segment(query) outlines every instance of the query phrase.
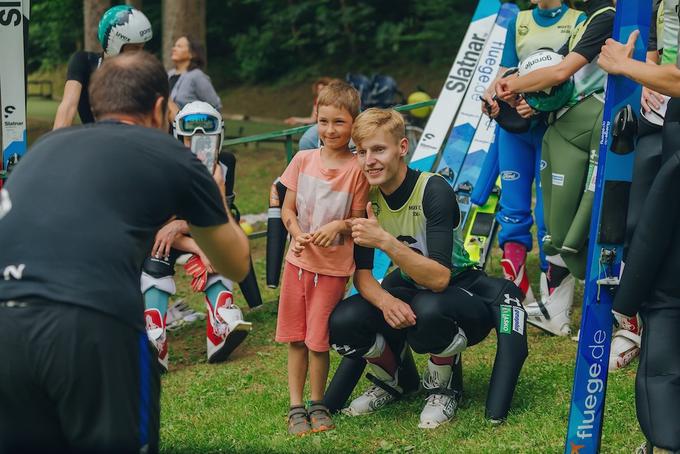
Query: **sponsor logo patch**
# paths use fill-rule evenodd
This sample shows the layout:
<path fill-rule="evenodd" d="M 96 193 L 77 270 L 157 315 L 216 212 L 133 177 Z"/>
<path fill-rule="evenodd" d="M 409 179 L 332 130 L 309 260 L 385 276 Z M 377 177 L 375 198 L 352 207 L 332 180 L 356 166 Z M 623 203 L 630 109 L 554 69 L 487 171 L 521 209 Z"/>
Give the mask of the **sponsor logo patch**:
<path fill-rule="evenodd" d="M 544 170 L 547 166 L 547 162 L 545 160 L 541 160 L 540 163 L 540 170 Z"/>
<path fill-rule="evenodd" d="M 511 334 L 512 330 L 512 307 L 507 305 L 500 305 L 500 328 L 499 330 L 501 334 Z"/>
<path fill-rule="evenodd" d="M 524 36 L 528 34 L 529 30 L 528 26 L 522 25 L 521 26 L 517 28 L 519 29 L 517 31 L 520 36 Z"/>
<path fill-rule="evenodd" d="M 564 186 L 565 176 L 562 174 L 553 173 L 552 176 L 552 185 L 555 186 Z"/>
<path fill-rule="evenodd" d="M 524 334 L 524 319 L 525 313 L 522 309 L 517 307 L 513 307 L 512 316 L 512 330 L 522 335 Z"/>
<path fill-rule="evenodd" d="M 511 181 L 518 180 L 521 176 L 519 172 L 513 171 L 503 171 L 501 174 L 501 178 L 505 181 Z"/>

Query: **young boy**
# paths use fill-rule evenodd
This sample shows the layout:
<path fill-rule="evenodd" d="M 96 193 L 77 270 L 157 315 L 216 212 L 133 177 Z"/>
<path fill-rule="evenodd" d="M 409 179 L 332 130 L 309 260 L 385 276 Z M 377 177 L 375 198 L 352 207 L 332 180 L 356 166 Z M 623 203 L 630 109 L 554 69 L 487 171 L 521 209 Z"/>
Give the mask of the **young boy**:
<path fill-rule="evenodd" d="M 354 119 L 359 113 L 360 99 L 357 91 L 344 82 L 335 81 L 319 93 L 317 123 L 320 137 L 324 144 L 321 148 L 298 152 L 280 178 L 287 190 L 282 209 L 282 219 L 292 238 L 285 265 L 279 305 L 276 340 L 288 343 L 288 378 L 291 407 L 288 416 L 288 432 L 293 435 L 302 435 L 334 428 L 328 409 L 322 403 L 329 367 L 329 342 L 328 319 L 335 306 L 343 296 L 348 278 L 355 270 L 354 254 L 358 260 L 365 260 L 359 251 L 354 251 L 350 227 L 346 220 L 353 217 L 364 217 L 368 195 L 368 184 L 348 146 Z M 308 368 L 310 377 L 311 404 L 307 410 L 303 403 L 303 391 Z"/>

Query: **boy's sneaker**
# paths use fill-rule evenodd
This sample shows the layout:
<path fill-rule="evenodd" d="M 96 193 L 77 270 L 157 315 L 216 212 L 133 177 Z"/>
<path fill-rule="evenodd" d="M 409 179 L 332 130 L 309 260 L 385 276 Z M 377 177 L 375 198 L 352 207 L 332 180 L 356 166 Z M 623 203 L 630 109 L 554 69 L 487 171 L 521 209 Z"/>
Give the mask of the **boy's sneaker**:
<path fill-rule="evenodd" d="M 525 305 L 527 322 L 553 335 L 560 336 L 567 336 L 571 334 L 570 320 L 572 303 L 574 295 L 575 279 L 565 268 L 550 264 L 548 274 L 541 274 L 541 293 L 546 299 Z"/>
<path fill-rule="evenodd" d="M 207 358 L 209 363 L 215 363 L 225 361 L 233 351 L 236 348 L 242 343 L 252 328 L 252 324 L 243 320 L 243 316 L 241 310 L 233 304 L 233 300 L 231 292 L 227 291 L 222 291 L 218 296 L 214 310 L 206 296 L 206 304 L 208 316 L 206 326 Z"/>
<path fill-rule="evenodd" d="M 335 425 L 332 420 L 329 410 L 323 403 L 323 401 L 312 401 L 308 409 L 307 410 L 312 432 L 320 432 L 334 429 Z"/>
<path fill-rule="evenodd" d="M 418 427 L 424 429 L 434 429 L 451 420 L 454 416 L 462 397 L 462 386 L 455 386 L 455 377 L 454 368 L 457 373 L 462 373 L 461 362 L 461 354 L 455 356 L 453 365 L 435 365 L 430 358 L 428 361 L 427 368 L 423 377 L 423 388 L 427 390 L 429 395 L 426 400 L 426 403 L 420 415 L 420 421 Z"/>
<path fill-rule="evenodd" d="M 159 310 L 154 308 L 145 309 L 145 314 L 146 330 L 148 338 L 151 343 L 156 349 L 158 362 L 161 367 L 163 372 L 167 372 L 168 368 L 168 342 L 166 334 L 165 318 L 161 314 Z"/>
<path fill-rule="evenodd" d="M 303 436 L 311 432 L 311 426 L 308 417 L 308 413 L 303 405 L 291 407 L 288 414 L 288 432 L 290 435 Z"/>
<path fill-rule="evenodd" d="M 398 372 L 393 377 L 386 371 L 379 366 L 369 362 L 368 366 L 371 371 L 366 377 L 374 383 L 363 394 L 353 400 L 348 407 L 342 410 L 344 414 L 352 416 L 357 416 L 371 413 L 380 409 L 399 398 L 404 392 L 403 388 L 398 385 Z"/>
<path fill-rule="evenodd" d="M 612 338 L 611 348 L 609 360 L 609 371 L 614 371 L 625 367 L 639 354 L 641 342 L 641 329 L 637 315 L 626 319 L 622 319 L 619 330 L 615 332 Z"/>
<path fill-rule="evenodd" d="M 526 247 L 519 243 L 511 242 L 507 242 L 504 246 L 501 262 L 505 279 L 512 281 L 522 292 L 525 296 L 523 304 L 528 304 L 534 302 L 535 300 L 528 276 L 526 272 Z"/>

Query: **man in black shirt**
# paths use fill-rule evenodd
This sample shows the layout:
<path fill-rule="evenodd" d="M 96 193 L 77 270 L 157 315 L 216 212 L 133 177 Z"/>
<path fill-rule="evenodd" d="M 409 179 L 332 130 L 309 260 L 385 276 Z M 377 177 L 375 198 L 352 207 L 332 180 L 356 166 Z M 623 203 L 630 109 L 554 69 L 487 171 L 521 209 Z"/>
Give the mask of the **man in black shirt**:
<path fill-rule="evenodd" d="M 435 428 L 454 417 L 462 392 L 460 353 L 469 345 L 475 345 L 486 337 L 491 329 L 497 328 L 499 347 L 487 401 L 487 418 L 500 423 L 506 417 L 521 367 L 527 355 L 525 315 L 521 302 L 523 293 L 510 281 L 488 277 L 474 266 L 464 249 L 457 228 L 460 219 L 455 193 L 442 177 L 409 169 L 403 159 L 408 150 L 402 116 L 393 110 L 369 109 L 357 117 L 352 134 L 360 164 L 372 187 L 367 208 L 368 219 L 357 219 L 352 222 L 352 235 L 356 246 L 382 249 L 397 267 L 380 283 L 371 275 L 371 261 L 356 259 L 355 285 L 360 293 L 341 301 L 330 318 L 330 340 L 336 350 L 345 357 L 366 360 L 372 373 L 368 377 L 376 384 L 349 405 L 346 412 L 352 415 L 369 413 L 394 400 L 405 391 L 404 381 L 412 380 L 415 369 L 399 367 L 408 359 L 406 343 L 418 353 L 431 354 L 422 384 L 429 394 L 420 418 L 420 428 Z"/>
<path fill-rule="evenodd" d="M 145 332 L 143 299 L 139 289 L 140 269 L 159 227 L 176 216 L 189 222 L 192 236 L 205 252 L 215 269 L 231 279 L 242 280 L 250 269 L 248 240 L 226 209 L 220 172 L 213 177 L 186 147 L 163 131 L 167 122 L 168 81 L 162 64 L 152 55 L 140 51 L 106 60 L 93 77 L 90 92 L 96 124 L 59 130 L 40 139 L 21 162 L 0 196 L 0 251 L 0 345 L 0 452 L 49 449 L 124 452 L 158 450 L 159 408 L 159 371 Z"/>
<path fill-rule="evenodd" d="M 91 110 L 88 89 L 91 77 L 94 72 L 101 64 L 104 58 L 112 57 L 122 52 L 139 50 L 143 48 L 145 42 L 151 40 L 152 36 L 151 24 L 142 12 L 134 8 L 124 5 L 119 5 L 111 8 L 105 12 L 99 24 L 99 37 L 104 53 L 100 54 L 92 52 L 78 51 L 71 58 L 68 65 L 66 81 L 64 93 L 55 118 L 53 129 L 71 126 L 77 110 L 82 124 L 91 123 L 95 121 Z"/>

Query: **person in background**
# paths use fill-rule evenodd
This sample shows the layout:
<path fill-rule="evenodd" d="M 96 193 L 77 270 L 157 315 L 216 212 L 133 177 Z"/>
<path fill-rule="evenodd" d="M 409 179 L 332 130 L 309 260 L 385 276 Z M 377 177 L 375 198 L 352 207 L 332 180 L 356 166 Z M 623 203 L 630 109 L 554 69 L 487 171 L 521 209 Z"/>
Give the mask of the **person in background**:
<path fill-rule="evenodd" d="M 293 116 L 289 117 L 284 120 L 285 123 L 292 126 L 300 124 L 303 125 L 312 124 L 316 123 L 317 117 L 317 101 L 319 92 L 326 86 L 331 82 L 332 78 L 328 77 L 321 77 L 315 81 L 312 85 L 312 93 L 314 97 L 312 110 L 310 115 L 307 117 L 301 117 Z"/>
<path fill-rule="evenodd" d="M 95 70 L 101 65 L 104 59 L 115 56 L 122 52 L 141 50 L 145 43 L 151 40 L 153 35 L 150 22 L 142 12 L 134 8 L 122 4 L 111 8 L 103 14 L 98 27 L 98 38 L 103 49 L 103 53 L 79 51 L 74 54 L 69 61 L 63 97 L 56 114 L 53 129 L 71 126 L 77 112 L 83 124 L 95 122 L 91 109 L 88 91 L 90 79 Z"/>
<path fill-rule="evenodd" d="M 172 49 L 171 58 L 175 68 L 169 71 L 168 76 L 171 87 L 169 109 L 169 117 L 172 122 L 178 112 L 187 104 L 194 101 L 205 101 L 216 109 L 221 112 L 222 106 L 220 98 L 213 86 L 210 79 L 204 71 L 206 59 L 204 47 L 194 38 L 189 36 L 181 36 L 175 43 Z"/>

